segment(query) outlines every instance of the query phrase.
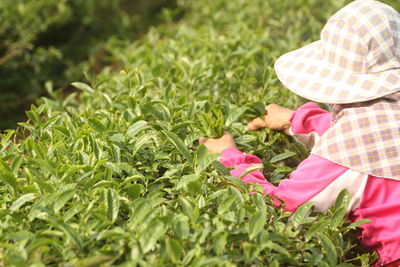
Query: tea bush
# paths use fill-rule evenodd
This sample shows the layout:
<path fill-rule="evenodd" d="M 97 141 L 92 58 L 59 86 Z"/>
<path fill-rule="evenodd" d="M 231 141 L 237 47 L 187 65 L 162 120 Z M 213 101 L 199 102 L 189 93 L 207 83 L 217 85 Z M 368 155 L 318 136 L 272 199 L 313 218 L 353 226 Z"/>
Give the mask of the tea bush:
<path fill-rule="evenodd" d="M 25 108 L 29 107 L 30 103 L 44 93 L 44 83 L 49 80 L 53 81 L 56 87 L 67 87 L 69 83 L 75 80 L 84 78 L 83 69 L 90 71 L 96 71 L 101 68 L 101 64 L 107 64 L 107 55 L 101 49 L 104 42 L 111 37 L 115 38 L 136 39 L 152 24 L 158 21 L 156 14 L 161 7 L 173 5 L 173 0 L 136 0 L 132 1 L 122 0 L 62 0 L 58 1 L 46 0 L 2 0 L 0 4 L 0 115 L 1 119 L 0 129 L 15 128 L 16 120 L 20 118 Z"/>
<path fill-rule="evenodd" d="M 309 204 L 303 205 L 292 215 L 281 208 L 272 208 L 270 198 L 263 198 L 257 185 L 245 185 L 237 178 L 229 176 L 228 172 L 204 146 L 199 146 L 197 140 L 201 135 L 218 136 L 226 130 L 233 134 L 240 150 L 258 155 L 263 161 L 264 175 L 275 184 L 287 176 L 307 154 L 306 149 L 284 135 L 264 129 L 256 132 L 247 131 L 245 126 L 249 119 L 260 115 L 265 104 L 273 102 L 294 108 L 304 101 L 293 95 L 279 83 L 271 67 L 276 57 L 318 38 L 318 34 L 327 18 L 343 5 L 346 1 L 306 0 L 293 1 L 271 0 L 203 0 L 178 2 L 179 8 L 186 11 L 180 22 L 173 22 L 174 11 L 164 10 L 164 24 L 154 27 L 139 41 L 131 42 L 115 39 L 108 41 L 106 49 L 113 60 L 123 62 L 123 68 L 116 73 L 110 66 L 97 75 L 88 75 L 89 83 L 76 82 L 72 84 L 81 91 L 64 98 L 60 92 L 47 85 L 51 98 L 44 98 L 27 113 L 29 120 L 20 124 L 20 131 L 9 130 L 2 136 L 0 152 L 0 262 L 10 266 L 91 266 L 101 264 L 127 266 L 370 266 L 377 256 L 366 252 L 356 245 L 355 228 L 366 220 L 350 224 L 344 218 L 350 195 L 344 191 L 340 193 L 334 206 L 325 214 L 314 212 Z"/>

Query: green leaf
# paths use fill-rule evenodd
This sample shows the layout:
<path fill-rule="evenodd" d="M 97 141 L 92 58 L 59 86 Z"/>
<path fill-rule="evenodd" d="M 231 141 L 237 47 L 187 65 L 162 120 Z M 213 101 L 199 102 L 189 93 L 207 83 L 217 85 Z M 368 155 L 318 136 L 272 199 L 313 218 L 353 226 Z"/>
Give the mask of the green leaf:
<path fill-rule="evenodd" d="M 167 136 L 170 141 L 180 152 L 187 160 L 188 162 L 192 162 L 192 157 L 190 152 L 184 144 L 182 140 L 175 134 L 171 132 L 166 131 L 162 131 L 163 134 Z"/>
<path fill-rule="evenodd" d="M 176 189 L 181 189 L 185 186 L 186 186 L 190 183 L 199 179 L 199 176 L 195 174 L 191 174 L 193 175 L 186 175 L 182 176 L 176 186 Z"/>
<path fill-rule="evenodd" d="M 319 240 L 321 243 L 326 253 L 325 254 L 327 258 L 328 262 L 330 266 L 336 266 L 337 262 L 337 253 L 335 247 L 335 246 L 328 236 L 322 233 L 318 233 L 317 235 Z"/>
<path fill-rule="evenodd" d="M 336 266 L 338 267 L 356 267 L 358 266 L 353 264 L 347 263 L 341 263 Z M 362 265 L 360 266 L 364 266 L 366 265 Z"/>
<path fill-rule="evenodd" d="M 151 136 L 145 134 L 141 136 L 135 140 L 134 147 L 132 151 L 132 157 L 135 156 L 142 147 L 150 143 L 151 137 Z"/>
<path fill-rule="evenodd" d="M 30 253 L 35 250 L 41 247 L 46 247 L 55 242 L 53 241 L 55 240 L 48 238 L 39 238 L 32 240 L 27 247 L 27 252 Z"/>
<path fill-rule="evenodd" d="M 291 256 L 288 250 L 278 244 L 271 241 L 268 241 L 265 245 L 264 243 L 264 247 L 269 248 L 277 252 L 282 255 L 286 256 L 288 259 Z"/>
<path fill-rule="evenodd" d="M 63 192 L 59 195 L 54 203 L 53 209 L 56 214 L 61 208 L 63 208 L 66 203 L 75 195 L 76 191 L 75 189 L 71 189 Z"/>
<path fill-rule="evenodd" d="M 231 207 L 233 203 L 234 203 L 237 198 L 237 195 L 232 195 L 224 199 L 220 204 L 219 202 L 218 210 L 218 214 L 223 214 L 227 212 Z"/>
<path fill-rule="evenodd" d="M 109 230 L 105 230 L 101 232 L 98 234 L 96 239 L 97 241 L 104 240 L 115 240 L 127 238 L 130 238 L 130 234 L 125 230 L 118 226 L 115 227 Z"/>
<path fill-rule="evenodd" d="M 265 199 L 263 198 L 261 194 L 254 194 L 253 196 L 253 200 L 255 204 L 258 208 L 259 210 L 263 212 L 266 211 L 267 207 L 266 202 L 265 204 Z"/>
<path fill-rule="evenodd" d="M 118 165 L 113 163 L 114 162 L 105 162 L 104 165 L 114 172 L 119 175 L 122 175 L 123 171 L 122 170 Z"/>
<path fill-rule="evenodd" d="M 335 206 L 334 204 L 334 209 L 339 209 L 337 208 L 343 207 L 347 209 L 349 205 L 350 201 L 350 194 L 348 190 L 346 189 L 342 189 L 344 190 L 341 190 L 336 199 Z"/>
<path fill-rule="evenodd" d="M 221 163 L 218 161 L 213 161 L 211 164 L 221 175 L 226 176 L 224 177 L 230 176 L 229 170 Z"/>
<path fill-rule="evenodd" d="M 190 218 L 192 222 L 195 222 L 197 220 L 197 216 L 195 210 L 190 202 L 190 201 L 183 197 L 180 197 L 178 200 L 179 203 L 184 213 Z"/>
<path fill-rule="evenodd" d="M 166 241 L 166 246 L 167 254 L 170 259 L 173 263 L 175 263 L 179 262 L 183 254 L 183 249 L 180 243 L 176 239 L 170 238 L 166 238 L 165 243 Z"/>
<path fill-rule="evenodd" d="M 77 214 L 82 211 L 85 207 L 84 205 L 79 206 L 75 205 L 71 207 L 63 214 L 63 218 L 65 222 L 69 221 L 72 218 Z"/>
<path fill-rule="evenodd" d="M 293 225 L 297 228 L 298 227 L 303 224 L 303 223 L 305 219 L 310 213 L 313 206 L 313 204 L 309 202 L 300 206 L 293 215 L 292 220 Z"/>
<path fill-rule="evenodd" d="M 29 194 L 25 194 L 20 197 L 11 205 L 10 210 L 13 211 L 18 211 L 22 205 L 23 206 L 26 203 L 31 201 L 36 198 L 35 194 L 31 193 L 27 193 Z"/>
<path fill-rule="evenodd" d="M 131 186 L 125 186 L 125 188 L 128 192 L 129 196 L 133 199 L 135 199 L 141 196 L 141 195 L 145 190 L 143 185 L 139 184 L 135 184 Z"/>
<path fill-rule="evenodd" d="M 264 246 L 273 250 L 287 257 L 288 258 L 292 257 L 291 256 L 287 249 L 286 249 L 278 244 L 270 241 L 268 242 L 264 245 Z"/>
<path fill-rule="evenodd" d="M 365 224 L 371 223 L 372 221 L 368 219 L 363 219 L 352 223 L 348 226 L 347 227 L 351 229 L 355 229 L 355 228 Z"/>
<path fill-rule="evenodd" d="M 149 203 L 145 200 L 142 198 L 137 198 L 132 204 L 132 212 L 130 217 L 133 224 L 134 225 L 140 225 L 143 221 L 146 216 L 151 212 L 151 207 Z"/>
<path fill-rule="evenodd" d="M 338 210 L 337 208 L 331 218 L 331 226 L 332 228 L 336 228 L 337 227 L 343 223 L 345 219 L 344 217 L 347 211 L 347 207 L 339 207 Z"/>
<path fill-rule="evenodd" d="M 126 134 L 125 135 L 131 138 L 134 138 L 138 133 L 147 128 L 148 123 L 146 121 L 140 120 L 131 125 L 126 132 Z"/>
<path fill-rule="evenodd" d="M 109 188 L 107 191 L 107 215 L 109 220 L 113 222 L 117 219 L 119 210 L 120 202 L 119 204 L 118 194 L 113 189 Z"/>
<path fill-rule="evenodd" d="M 251 240 L 255 238 L 261 231 L 263 229 L 266 222 L 266 217 L 265 213 L 260 211 L 257 211 L 251 215 L 248 226 L 249 237 Z"/>
<path fill-rule="evenodd" d="M 84 92 L 91 94 L 95 93 L 94 92 L 93 88 L 87 84 L 80 82 L 72 82 L 71 85 L 76 88 Z"/>
<path fill-rule="evenodd" d="M 257 245 L 246 242 L 245 241 L 242 245 L 244 253 L 244 257 L 246 262 L 249 263 L 255 259 L 258 256 L 259 252 L 259 248 Z"/>
<path fill-rule="evenodd" d="M 76 244 L 79 249 L 80 250 L 82 251 L 84 247 L 84 244 L 81 238 L 72 227 L 61 221 L 53 221 L 53 222 L 57 227 L 61 228 L 62 231 Z"/>
<path fill-rule="evenodd" d="M 70 130 L 65 127 L 61 126 L 56 126 L 52 128 L 58 131 L 67 137 L 70 137 L 71 135 L 71 134 Z"/>
<path fill-rule="evenodd" d="M 227 238 L 228 234 L 225 232 L 221 232 L 214 236 L 213 241 L 213 248 L 214 252 L 218 255 L 220 255 L 224 252 L 227 242 Z"/>
<path fill-rule="evenodd" d="M 92 117 L 88 119 L 88 121 L 92 127 L 93 128 L 98 132 L 101 133 L 106 129 L 102 122 L 96 118 Z"/>
<path fill-rule="evenodd" d="M 249 174 L 257 170 L 259 170 L 263 169 L 263 165 L 261 164 L 253 164 L 253 165 L 247 168 L 238 178 L 242 178 L 248 174 Z"/>
<path fill-rule="evenodd" d="M 232 110 L 231 110 L 226 118 L 225 122 L 225 126 L 229 126 L 228 127 L 240 117 L 248 108 L 246 107 L 238 107 L 240 108 L 236 108 Z"/>
<path fill-rule="evenodd" d="M 260 102 L 256 102 L 255 104 L 254 102 L 253 108 L 257 110 L 261 116 L 262 115 L 265 114 L 265 106 L 266 106 L 265 104 Z"/>
<path fill-rule="evenodd" d="M 308 231 L 307 231 L 305 235 L 305 239 L 306 241 L 310 240 L 313 236 L 319 232 L 323 232 L 325 229 L 330 223 L 330 221 L 325 219 L 325 220 L 318 221 L 312 224 L 312 225 Z"/>
<path fill-rule="evenodd" d="M 176 233 L 179 238 L 179 239 L 184 240 L 188 238 L 190 233 L 190 230 L 188 222 L 185 220 L 179 220 L 176 226 Z"/>
<path fill-rule="evenodd" d="M 219 156 L 219 154 L 212 154 L 208 153 L 207 149 L 204 145 L 200 145 L 198 149 L 195 172 L 196 174 L 200 174 L 203 171 L 215 161 L 216 161 Z"/>
<path fill-rule="evenodd" d="M 275 163 L 282 160 L 286 159 L 295 155 L 297 154 L 294 152 L 285 152 L 283 153 L 282 153 L 273 157 L 269 162 L 271 163 Z"/>
<path fill-rule="evenodd" d="M 5 182 L 11 186 L 14 190 L 17 190 L 18 186 L 18 183 L 16 178 L 13 173 L 6 171 L 0 171 L 0 176 L 4 182 Z"/>
<path fill-rule="evenodd" d="M 258 139 L 255 136 L 251 135 L 243 135 L 241 136 L 240 136 L 236 138 L 235 137 L 235 142 L 239 144 L 246 145 L 248 145 L 248 143 L 254 142 Z"/>
<path fill-rule="evenodd" d="M 97 255 L 87 258 L 80 260 L 78 266 L 87 267 L 93 267 L 100 266 L 104 264 L 110 263 L 115 257 L 116 256 L 100 254 L 102 255 Z"/>
<path fill-rule="evenodd" d="M 146 253 L 151 249 L 152 249 L 159 239 L 163 236 L 167 229 L 166 229 L 164 224 L 160 221 L 160 220 L 156 219 L 149 224 L 141 235 L 139 239 L 140 244 L 144 253 Z"/>
<path fill-rule="evenodd" d="M 17 155 L 19 156 L 16 156 L 13 160 L 11 164 L 11 171 L 14 173 L 16 173 L 22 163 L 23 159 L 23 156 L 21 155 Z"/>

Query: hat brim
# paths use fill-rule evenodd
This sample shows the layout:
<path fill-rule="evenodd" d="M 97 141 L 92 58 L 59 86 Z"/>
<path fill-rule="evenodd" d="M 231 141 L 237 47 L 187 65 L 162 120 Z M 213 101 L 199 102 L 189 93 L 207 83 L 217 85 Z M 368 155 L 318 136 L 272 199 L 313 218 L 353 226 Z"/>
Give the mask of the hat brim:
<path fill-rule="evenodd" d="M 361 102 L 374 99 L 391 94 L 400 90 L 400 68 L 392 69 L 375 73 L 364 74 L 349 72 L 332 64 L 320 57 L 321 41 L 317 41 L 298 49 L 283 55 L 275 63 L 275 71 L 280 81 L 291 91 L 305 98 L 318 102 L 334 104 Z"/>

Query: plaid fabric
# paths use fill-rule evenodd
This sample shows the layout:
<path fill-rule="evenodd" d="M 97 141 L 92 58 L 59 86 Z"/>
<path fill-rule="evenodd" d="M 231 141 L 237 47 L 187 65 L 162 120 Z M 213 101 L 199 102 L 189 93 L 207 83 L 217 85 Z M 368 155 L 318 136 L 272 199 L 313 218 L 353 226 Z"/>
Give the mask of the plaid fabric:
<path fill-rule="evenodd" d="M 322 135 L 314 147 L 311 152 L 312 153 L 349 168 L 375 176 L 393 179 L 400 180 L 400 93 L 394 94 L 391 100 L 387 98 L 380 101 L 374 101 L 370 106 L 346 108 L 339 112 L 335 119 L 336 123 Z"/>
<path fill-rule="evenodd" d="M 275 69 L 278 77 L 285 86 L 297 94 L 317 102 L 341 104 L 365 101 L 378 98 L 398 91 L 400 87 L 400 14 L 388 5 L 377 1 L 369 0 L 358 0 L 349 4 L 340 10 L 330 18 L 321 33 L 320 40 L 312 43 L 304 47 L 281 56 L 275 63 Z"/>

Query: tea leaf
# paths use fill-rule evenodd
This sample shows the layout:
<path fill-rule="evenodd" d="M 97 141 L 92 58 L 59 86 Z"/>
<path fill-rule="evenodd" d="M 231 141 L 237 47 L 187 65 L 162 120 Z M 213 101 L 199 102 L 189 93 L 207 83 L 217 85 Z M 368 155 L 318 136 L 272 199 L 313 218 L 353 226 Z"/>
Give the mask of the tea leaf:
<path fill-rule="evenodd" d="M 157 219 L 154 219 L 146 228 L 146 229 L 141 236 L 139 240 L 141 246 L 144 253 L 146 253 L 151 249 L 152 249 L 159 239 L 164 235 L 165 231 L 166 231 L 165 226 L 162 222 Z"/>
<path fill-rule="evenodd" d="M 119 210 L 119 205 L 120 207 L 118 196 L 114 189 L 108 189 L 107 192 L 107 211 L 108 219 L 113 222 L 117 219 Z"/>
<path fill-rule="evenodd" d="M 352 229 L 356 229 L 355 228 L 365 224 L 371 223 L 372 221 L 368 219 L 361 219 L 363 220 L 359 220 L 350 224 L 348 227 L 348 228 Z"/>
<path fill-rule="evenodd" d="M 252 164 L 254 165 L 250 167 L 245 170 L 238 178 L 242 178 L 248 174 L 249 174 L 257 170 L 261 170 L 263 167 L 263 165 L 261 164 Z"/>
<path fill-rule="evenodd" d="M 16 177 L 10 172 L 4 171 L 0 171 L 0 176 L 4 182 L 6 182 L 8 184 L 15 190 L 18 188 L 18 185 Z"/>
<path fill-rule="evenodd" d="M 246 112 L 247 108 L 248 107 L 240 107 L 238 108 L 233 109 L 235 110 L 230 111 L 228 115 L 225 120 L 225 126 L 229 126 L 239 118 L 242 114 Z"/>
<path fill-rule="evenodd" d="M 343 207 L 347 209 L 349 205 L 350 201 L 350 195 L 349 191 L 345 189 L 345 190 L 340 191 L 340 192 L 337 197 L 336 200 L 334 207 L 334 209 L 339 209 L 337 208 Z"/>
<path fill-rule="evenodd" d="M 249 227 L 249 237 L 250 239 L 254 239 L 260 232 L 263 229 L 266 222 L 266 216 L 264 212 L 257 211 L 250 216 Z"/>
<path fill-rule="evenodd" d="M 315 222 L 306 233 L 305 235 L 305 239 L 308 241 L 309 240 L 318 233 L 323 231 L 330 223 L 330 221 L 328 220 L 320 220 L 322 221 Z"/>
<path fill-rule="evenodd" d="M 311 212 L 313 205 L 313 204 L 309 202 L 307 203 L 306 203 L 297 208 L 296 212 L 293 215 L 293 217 L 292 222 L 295 227 L 298 227 L 303 224 L 303 223 L 305 219 Z"/>
<path fill-rule="evenodd" d="M 11 205 L 10 210 L 13 211 L 17 211 L 26 203 L 31 201 L 36 198 L 35 194 L 31 193 L 27 193 L 29 194 L 25 194 L 20 197 Z"/>
<path fill-rule="evenodd" d="M 168 238 L 167 238 L 165 242 L 166 242 L 166 246 L 168 257 L 170 258 L 173 263 L 177 263 L 181 258 L 183 249 L 181 245 L 176 239 Z"/>
<path fill-rule="evenodd" d="M 337 260 L 337 255 L 335 247 L 332 241 L 326 235 L 322 233 L 318 233 L 317 235 L 326 253 L 325 254 L 327 257 L 328 262 L 330 266 L 336 266 Z"/>
<path fill-rule="evenodd" d="M 286 159 L 295 155 L 297 154 L 294 152 L 284 152 L 286 153 L 282 153 L 273 157 L 269 162 L 271 163 L 275 163 L 282 160 Z"/>
<path fill-rule="evenodd" d="M 54 203 L 54 204 L 53 208 L 55 213 L 56 213 L 74 196 L 76 192 L 75 189 L 71 189 L 63 192 L 59 195 Z"/>
<path fill-rule="evenodd" d="M 138 121 L 131 125 L 126 132 L 126 136 L 133 138 L 141 131 L 147 128 L 148 123 L 146 121 L 140 120 L 142 121 Z"/>
<path fill-rule="evenodd" d="M 71 83 L 71 85 L 78 89 L 90 94 L 94 93 L 94 91 L 92 87 L 87 84 L 80 82 L 75 82 Z"/>
<path fill-rule="evenodd" d="M 192 160 L 192 157 L 190 152 L 184 144 L 182 140 L 175 134 L 171 132 L 163 131 L 161 132 L 166 135 L 170 141 L 181 153 L 188 161 L 189 162 L 193 161 Z"/>
<path fill-rule="evenodd" d="M 331 227 L 334 228 L 338 227 L 344 221 L 344 217 L 347 211 L 347 208 L 345 207 L 341 207 L 337 209 L 332 216 L 331 221 Z"/>
<path fill-rule="evenodd" d="M 63 231 L 75 244 L 78 248 L 78 249 L 82 251 L 84 247 L 84 246 L 83 242 L 81 238 L 72 227 L 71 227 L 65 223 L 60 221 L 54 221 L 53 223 Z"/>

